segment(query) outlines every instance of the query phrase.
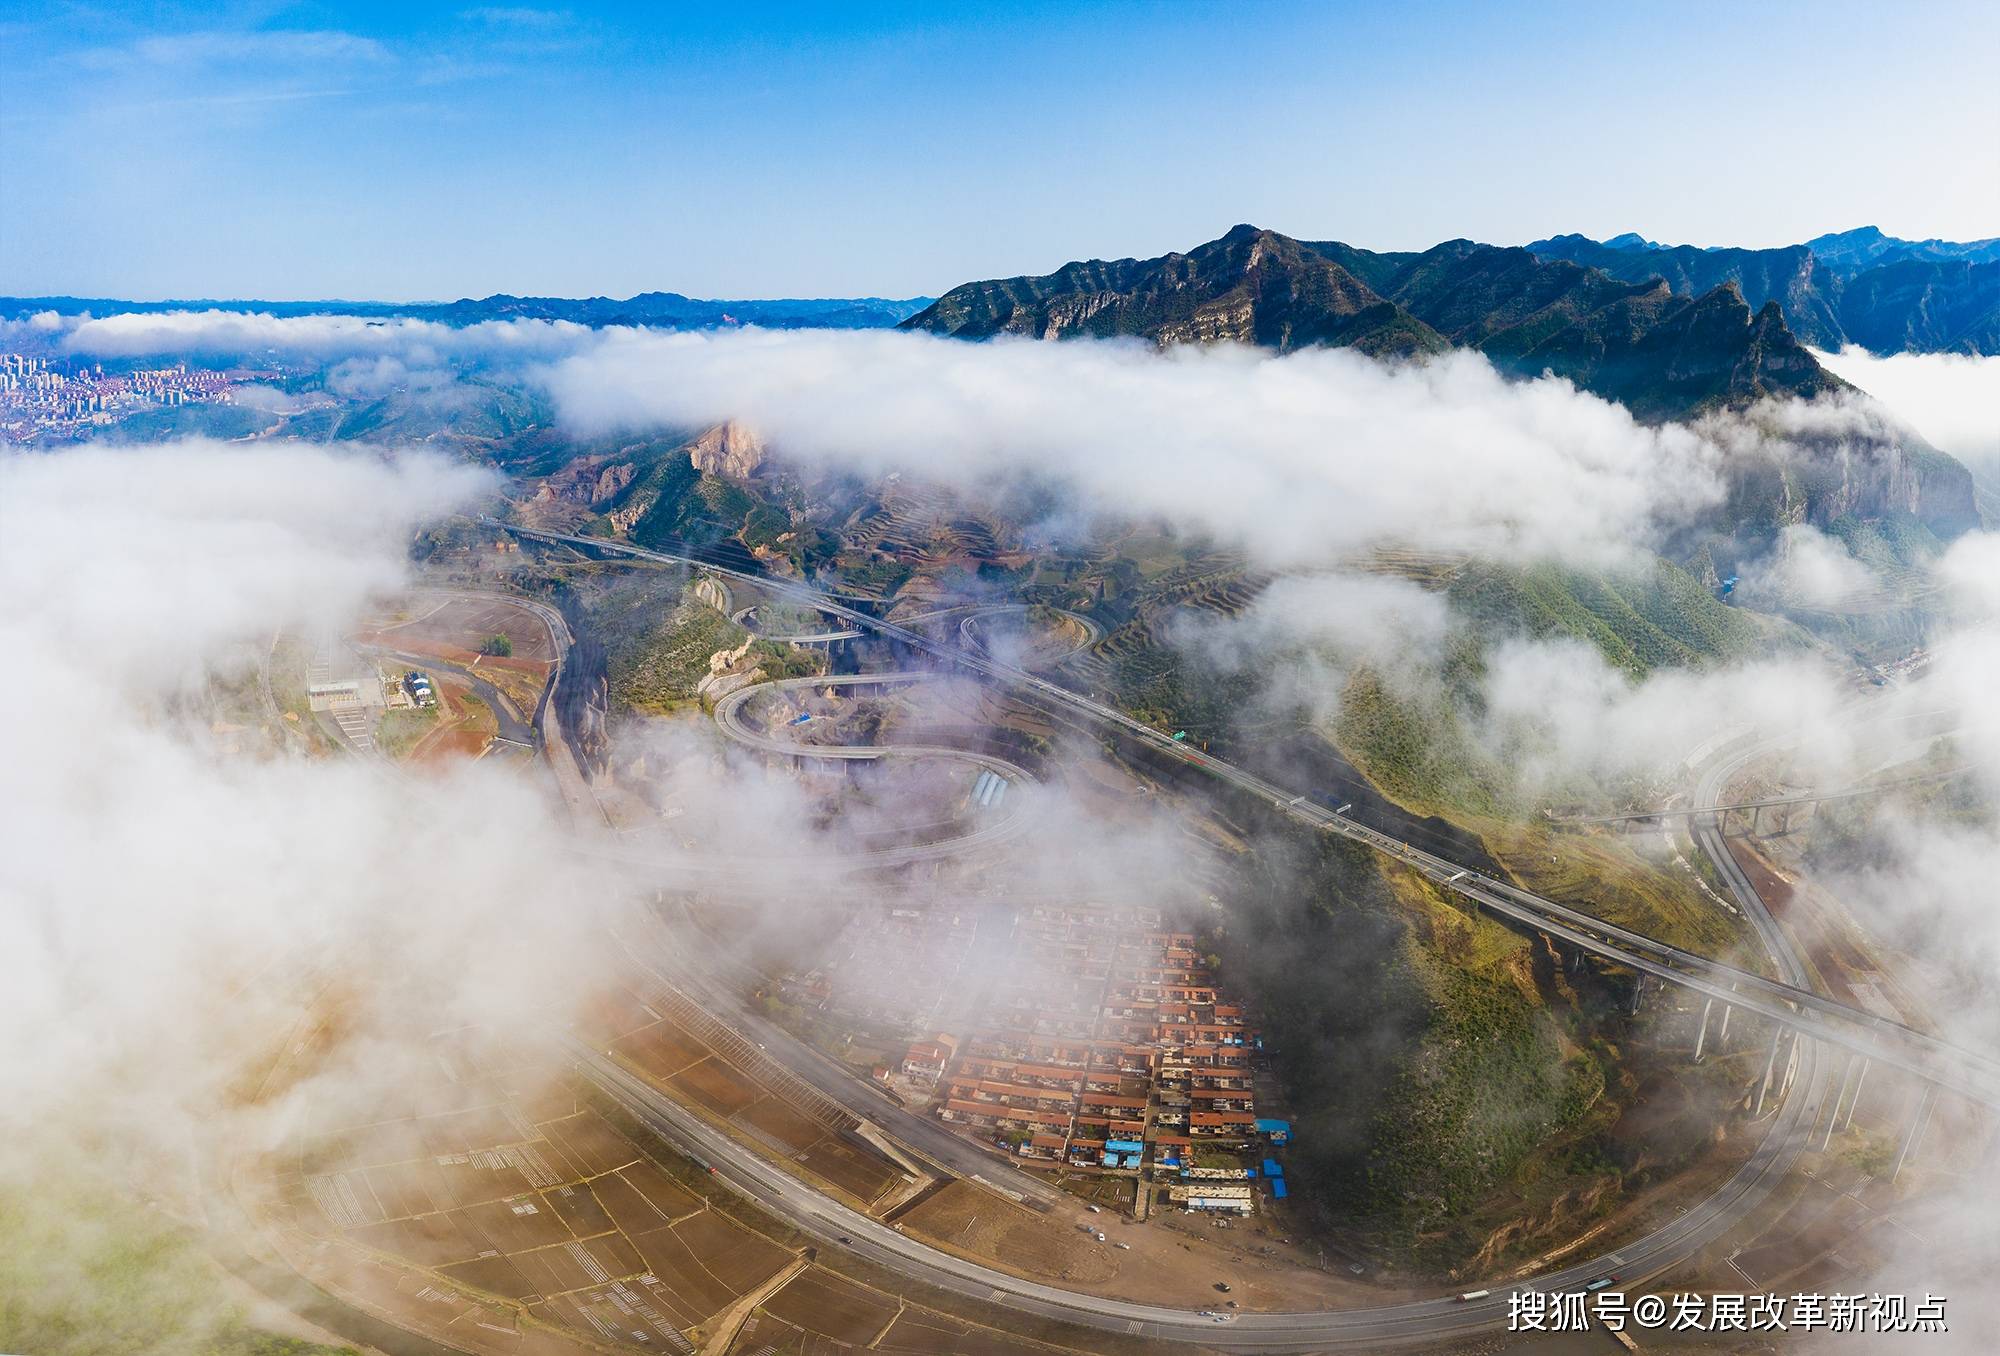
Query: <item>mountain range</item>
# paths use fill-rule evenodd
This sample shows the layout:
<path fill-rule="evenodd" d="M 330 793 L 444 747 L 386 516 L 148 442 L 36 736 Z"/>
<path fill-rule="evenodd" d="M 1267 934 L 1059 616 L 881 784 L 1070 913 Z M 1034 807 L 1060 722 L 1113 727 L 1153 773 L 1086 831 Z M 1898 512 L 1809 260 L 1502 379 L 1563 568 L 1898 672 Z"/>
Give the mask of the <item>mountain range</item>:
<path fill-rule="evenodd" d="M 1050 275 L 975 282 L 952 289 L 902 327 L 969 338 L 1016 334 L 1041 338 L 1133 336 L 1164 343 L 1234 340 L 1286 351 L 1324 343 L 1382 356 L 1403 356 L 1461 347 L 1478 349 L 1504 370 L 1531 377 L 1549 371 L 1626 405 L 1644 419 L 1671 419 L 1780 394 L 1810 397 L 1845 385 L 1815 360 L 1773 299 L 1752 307 L 1741 285 L 1730 280 L 1692 295 L 1657 277 L 1628 281 L 1598 267 L 1522 249 L 1451 240 L 1422 252 L 1374 252 L 1337 242 L 1308 242 L 1241 224 L 1213 242 L 1155 259 L 1075 262 Z"/>
<path fill-rule="evenodd" d="M 1539 257 L 1580 263 L 1627 281 L 1665 280 L 1677 294 L 1693 296 L 1733 283 L 1753 307 L 1776 301 L 1794 333 L 1812 347 L 1833 351 L 1853 343 L 1877 353 L 1924 352 L 2000 353 L 2000 238 L 1967 243 L 1901 240 L 1866 227 L 1774 249 L 1710 248 L 1659 245 L 1629 233 L 1601 243 L 1573 233 L 1535 242 L 1526 247 Z"/>

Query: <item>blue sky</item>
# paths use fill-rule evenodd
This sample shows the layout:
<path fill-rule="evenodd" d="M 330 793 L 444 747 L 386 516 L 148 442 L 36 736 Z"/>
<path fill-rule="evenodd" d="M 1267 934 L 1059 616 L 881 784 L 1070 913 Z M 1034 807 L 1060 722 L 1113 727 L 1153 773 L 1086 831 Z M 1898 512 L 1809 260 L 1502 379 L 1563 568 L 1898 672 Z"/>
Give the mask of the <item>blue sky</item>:
<path fill-rule="evenodd" d="M 1237 221 L 1378 248 L 1416 248 L 1458 235 L 1510 244 L 1565 230 L 1709 243 L 1779 244 L 1866 222 L 1911 237 L 2000 235 L 1999 7 L 1987 2 L 1875 5 L 1123 4 L 487 7 L 310 4 L 89 6 L 0 0 L 0 293 L 86 295 L 443 298 L 496 292 L 627 295 L 647 288 L 720 296 L 932 294 L 967 278 L 1047 271 L 1072 258 L 1155 254 L 1212 238 Z"/>

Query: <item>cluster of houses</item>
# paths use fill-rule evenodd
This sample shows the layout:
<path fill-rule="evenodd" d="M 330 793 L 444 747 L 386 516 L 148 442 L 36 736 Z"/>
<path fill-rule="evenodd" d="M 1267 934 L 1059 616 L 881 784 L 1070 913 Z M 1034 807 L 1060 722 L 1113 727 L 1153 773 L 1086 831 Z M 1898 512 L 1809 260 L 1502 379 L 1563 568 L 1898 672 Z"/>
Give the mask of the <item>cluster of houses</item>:
<path fill-rule="evenodd" d="M 1156 915 L 1100 907 L 1046 905 L 1015 924 L 1030 961 L 998 988 L 976 1032 L 962 1038 L 943 1032 L 912 1043 L 904 1053 L 900 1073 L 934 1087 L 939 1118 L 1008 1144 L 1020 1157 L 1112 1172 L 1151 1171 L 1157 1180 L 1188 1181 L 1187 1173 L 1230 1171 L 1194 1168 L 1197 1145 L 1237 1151 L 1270 1138 L 1277 1123 L 1258 1121 L 1251 1064 L 1262 1043 L 1242 1006 L 1221 995 L 1190 934 L 1165 931 Z M 1194 1193 L 1208 1209 L 1249 1209 L 1249 1191 L 1233 1187 Z"/>

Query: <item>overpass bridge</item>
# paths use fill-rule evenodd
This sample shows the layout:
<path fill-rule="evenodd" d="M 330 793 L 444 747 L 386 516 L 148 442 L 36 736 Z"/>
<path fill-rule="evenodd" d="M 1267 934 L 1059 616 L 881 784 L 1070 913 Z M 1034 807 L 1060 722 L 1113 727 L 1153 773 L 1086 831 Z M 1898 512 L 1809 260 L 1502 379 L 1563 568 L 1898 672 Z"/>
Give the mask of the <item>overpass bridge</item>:
<path fill-rule="evenodd" d="M 1550 822 L 1563 826 L 1585 826 L 1660 822 L 1709 816 L 1720 818 L 1732 812 L 1757 812 L 1769 808 L 1842 801 L 1879 795 L 1903 788 L 1952 780 L 1971 771 L 1967 765 L 1955 767 L 1886 782 L 1829 791 L 1813 791 L 1745 800 L 1730 803 L 1658 808 L 1595 816 L 1549 816 Z"/>
<path fill-rule="evenodd" d="M 1820 1041 L 1871 1063 L 1880 1063 L 2000 1113 L 2000 1061 L 1805 988 L 1802 973 L 1787 982 L 1697 955 L 1475 871 L 1353 820 L 1140 722 L 1122 711 L 1024 671 L 842 604 L 809 586 L 623 543 L 536 530 L 484 517 L 483 524 L 529 539 L 710 570 L 751 583 L 941 661 L 979 674 L 1012 691 L 1055 704 L 1262 801 L 1298 822 L 1348 839 L 1406 864 L 1472 908 L 1548 937 L 1554 944 L 1634 972 L 1636 1001 L 1649 984 L 1674 986 L 1725 1006 L 1725 1024 L 1737 1009 L 1765 1018 L 1778 1030 Z M 1768 1064 L 1764 1091 L 1774 1075 Z"/>

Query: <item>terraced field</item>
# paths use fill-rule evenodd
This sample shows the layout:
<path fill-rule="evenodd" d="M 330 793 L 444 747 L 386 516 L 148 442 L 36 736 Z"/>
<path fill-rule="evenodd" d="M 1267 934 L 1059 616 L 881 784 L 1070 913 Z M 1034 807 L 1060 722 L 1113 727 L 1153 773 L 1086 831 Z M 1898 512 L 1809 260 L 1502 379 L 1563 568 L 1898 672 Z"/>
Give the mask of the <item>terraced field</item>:
<path fill-rule="evenodd" d="M 995 520 L 969 510 L 947 491 L 929 487 L 909 487 L 886 493 L 842 532 L 843 542 L 849 549 L 875 552 L 914 564 L 942 564 L 953 560 L 988 561 L 1002 553 L 1006 529 Z"/>

